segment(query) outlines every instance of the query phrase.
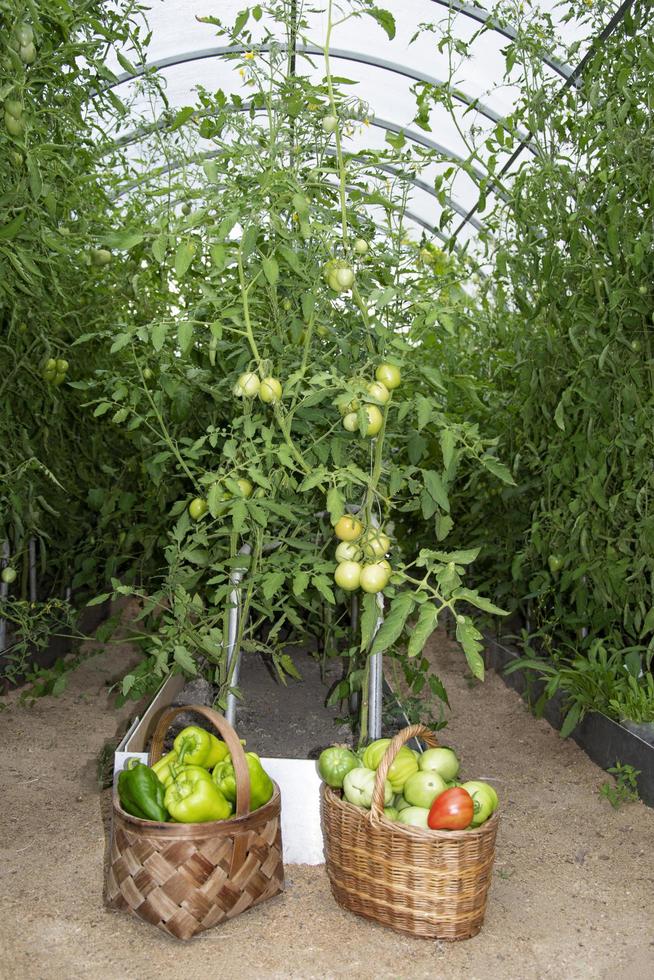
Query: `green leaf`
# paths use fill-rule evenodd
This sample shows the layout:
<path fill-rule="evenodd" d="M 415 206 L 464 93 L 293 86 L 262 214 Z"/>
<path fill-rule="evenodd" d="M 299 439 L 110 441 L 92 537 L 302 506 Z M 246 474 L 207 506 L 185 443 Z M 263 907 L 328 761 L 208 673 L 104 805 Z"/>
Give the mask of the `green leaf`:
<path fill-rule="evenodd" d="M 438 551 L 430 553 L 436 560 L 445 563 L 453 562 L 460 565 L 470 564 L 476 560 L 480 552 L 481 548 L 474 548 L 476 549 L 460 550 L 449 552 L 442 552 Z"/>
<path fill-rule="evenodd" d="M 168 244 L 168 235 L 160 235 L 152 242 L 152 252 L 153 256 L 158 263 L 162 264 L 165 260 Z"/>
<path fill-rule="evenodd" d="M 143 232 L 135 230 L 126 230 L 103 236 L 102 242 L 107 248 L 119 251 L 129 251 L 144 240 L 144 236 Z"/>
<path fill-rule="evenodd" d="M 439 612 L 435 605 L 430 602 L 426 602 L 420 608 L 418 618 L 410 636 L 407 653 L 410 658 L 417 656 L 423 649 L 429 637 L 437 626 Z"/>
<path fill-rule="evenodd" d="M 269 574 L 264 578 L 262 588 L 262 593 L 265 599 L 269 600 L 278 593 L 285 581 L 285 572 L 278 571 Z"/>
<path fill-rule="evenodd" d="M 154 350 L 158 352 L 162 349 L 166 338 L 167 328 L 167 323 L 160 322 L 153 325 L 151 332 L 151 339 Z"/>
<path fill-rule="evenodd" d="M 279 279 L 279 267 L 277 261 L 272 257 L 264 257 L 262 260 L 262 264 L 265 277 L 270 285 L 275 285 Z"/>
<path fill-rule="evenodd" d="M 113 408 L 112 404 L 107 402 L 103 402 L 98 405 L 95 409 L 93 413 L 94 417 L 99 417 L 105 414 Z"/>
<path fill-rule="evenodd" d="M 381 652 L 389 649 L 402 634 L 408 617 L 415 605 L 415 600 L 412 592 L 402 592 L 391 602 L 390 609 L 373 642 L 371 653 Z"/>
<path fill-rule="evenodd" d="M 508 468 L 494 457 L 488 456 L 482 456 L 480 461 L 486 469 L 505 483 L 515 487 L 515 482 Z"/>
<path fill-rule="evenodd" d="M 570 735 L 577 725 L 581 717 L 582 709 L 582 705 L 577 702 L 570 708 L 565 717 L 559 733 L 561 738 L 566 738 Z"/>
<path fill-rule="evenodd" d="M 646 635 L 650 633 L 654 632 L 654 606 L 649 611 L 645 617 L 642 628 L 640 634 L 640 638 L 642 638 Z"/>
<path fill-rule="evenodd" d="M 463 648 L 468 664 L 473 675 L 483 681 L 485 672 L 484 663 L 481 654 L 484 645 L 479 641 L 482 639 L 481 635 L 469 619 L 465 617 L 462 622 L 457 622 L 456 631 L 456 638 Z"/>
<path fill-rule="evenodd" d="M 131 340 L 131 334 L 125 333 L 121 333 L 116 336 L 112 345 L 110 349 L 110 353 L 112 354 L 117 352 L 124 348 Z"/>
<path fill-rule="evenodd" d="M 185 672 L 192 675 L 197 675 L 197 670 L 196 665 L 193 657 L 189 650 L 183 646 L 179 645 L 175 645 L 174 650 L 174 660 L 182 669 Z"/>
<path fill-rule="evenodd" d="M 444 467 L 447 471 L 449 467 L 453 457 L 455 442 L 455 436 L 451 429 L 442 429 L 440 436 L 440 443 Z"/>
<path fill-rule="evenodd" d="M 196 252 L 196 247 L 192 242 L 184 241 L 177 248 L 175 256 L 175 272 L 178 279 L 182 278 L 188 270 L 192 262 Z"/>
<path fill-rule="evenodd" d="M 366 11 L 384 30 L 391 41 L 396 35 L 396 26 L 394 17 L 392 13 L 385 9 L 377 7 L 373 7 Z"/>
<path fill-rule="evenodd" d="M 495 615 L 499 615 L 503 616 L 508 615 L 508 611 L 503 610 L 495 605 L 489 600 L 479 595 L 477 591 L 464 588 L 458 588 L 452 594 L 453 599 L 465 601 L 484 611 Z"/>
<path fill-rule="evenodd" d="M 332 524 L 334 524 L 345 514 L 345 501 L 339 489 L 333 486 L 328 492 L 326 502 Z"/>
<path fill-rule="evenodd" d="M 189 106 L 186 106 L 179 109 L 169 129 L 171 131 L 178 129 L 191 119 L 195 111 L 193 107 Z"/>
<path fill-rule="evenodd" d="M 292 587 L 293 589 L 293 594 L 297 597 L 303 594 L 307 589 L 309 582 L 309 573 L 302 570 L 296 573 L 293 579 Z"/>
<path fill-rule="evenodd" d="M 178 341 L 180 350 L 183 354 L 187 352 L 191 346 L 193 341 L 194 326 L 192 321 L 183 320 L 179 323 L 178 330 Z"/>
<path fill-rule="evenodd" d="M 561 399 L 558 404 L 555 411 L 554 416 L 554 420 L 559 429 L 565 430 L 564 407 L 563 403 L 563 399 Z"/>
<path fill-rule="evenodd" d="M 10 240 L 14 238 L 24 222 L 28 212 L 25 210 L 16 215 L 11 221 L 1 227 L 0 228 L 0 240 Z"/>
<path fill-rule="evenodd" d="M 336 603 L 335 597 L 329 579 L 323 575 L 318 575 L 312 577 L 312 583 L 318 591 L 330 604 L 335 605 Z"/>
<path fill-rule="evenodd" d="M 434 471 L 428 470 L 423 470 L 424 485 L 429 494 L 432 498 L 445 512 L 449 513 L 450 509 L 450 504 L 446 490 L 440 475 Z"/>

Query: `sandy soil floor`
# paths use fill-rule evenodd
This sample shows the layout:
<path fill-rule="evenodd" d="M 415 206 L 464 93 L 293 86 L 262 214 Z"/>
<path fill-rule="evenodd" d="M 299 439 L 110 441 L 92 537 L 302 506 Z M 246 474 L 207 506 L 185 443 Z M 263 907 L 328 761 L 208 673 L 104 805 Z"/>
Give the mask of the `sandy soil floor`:
<path fill-rule="evenodd" d="M 102 872 L 110 794 L 97 790 L 96 759 L 106 740 L 112 738 L 134 707 L 115 711 L 107 686 L 135 659 L 127 644 L 92 658 L 71 678 L 68 690 L 59 698 L 24 707 L 13 694 L 0 714 L 2 806 L 0 810 L 0 977 L 6 980 L 176 980 L 181 977 L 298 978 L 392 978 L 410 980 L 440 976 L 454 980 L 632 978 L 654 977 L 654 811 L 636 802 L 616 811 L 597 792 L 606 777 L 573 742 L 563 742 L 546 722 L 533 719 L 516 694 L 491 673 L 484 685 L 470 685 L 463 676 L 461 653 L 442 633 L 432 644 L 430 655 L 438 664 L 452 701 L 453 717 L 445 738 L 462 754 L 467 776 L 495 777 L 503 800 L 498 851 L 485 928 L 476 938 L 456 945 L 406 938 L 343 912 L 332 900 L 323 868 L 288 867 L 286 894 L 183 946 L 139 921 L 104 909 Z"/>

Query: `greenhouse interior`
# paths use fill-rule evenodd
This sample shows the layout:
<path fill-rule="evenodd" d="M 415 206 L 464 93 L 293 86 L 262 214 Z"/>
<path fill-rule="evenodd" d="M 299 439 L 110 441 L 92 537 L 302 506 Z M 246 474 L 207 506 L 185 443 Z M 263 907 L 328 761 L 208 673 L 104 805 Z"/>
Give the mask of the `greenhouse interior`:
<path fill-rule="evenodd" d="M 654 124 L 654 4 L 645 0 L 206 0 L 0 0 L 0 519 L 0 713 L 3 789 L 0 944 L 6 980 L 176 980 L 209 972 L 248 978 L 580 980 L 654 977 Z"/>

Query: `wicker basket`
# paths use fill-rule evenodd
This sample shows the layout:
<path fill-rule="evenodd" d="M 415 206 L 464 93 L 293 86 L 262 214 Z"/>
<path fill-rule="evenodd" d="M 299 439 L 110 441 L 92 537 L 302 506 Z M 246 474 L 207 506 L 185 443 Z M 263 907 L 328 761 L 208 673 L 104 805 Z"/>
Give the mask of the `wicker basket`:
<path fill-rule="evenodd" d="M 323 784 L 321 799 L 321 813 L 327 870 L 333 895 L 338 903 L 352 912 L 402 932 L 421 937 L 454 940 L 469 938 L 478 933 L 483 923 L 494 858 L 498 814 L 476 829 L 460 831 L 427 831 L 387 820 L 383 815 L 383 787 L 389 768 L 401 746 L 413 737 L 420 737 L 430 748 L 438 745 L 431 732 L 422 725 L 413 725 L 404 729 L 393 738 L 378 768 L 371 810 L 367 811 L 350 804 L 335 791 Z"/>
<path fill-rule="evenodd" d="M 248 814 L 250 797 L 249 773 L 242 745 L 233 729 L 222 716 L 210 709 L 198 706 L 170 708 L 164 712 L 153 735 L 149 764 L 161 758 L 164 736 L 175 715 L 190 711 L 201 715 L 213 724 L 228 746 L 234 764 L 237 788 L 236 816 L 229 820 L 187 824 L 146 821 L 127 814 L 122 808 L 114 791 L 110 865 L 106 885 L 107 904 L 112 908 L 129 911 L 178 939 L 185 940 L 242 912 L 282 891 L 284 884 L 281 832 L 281 799 L 277 783 L 269 803 Z"/>

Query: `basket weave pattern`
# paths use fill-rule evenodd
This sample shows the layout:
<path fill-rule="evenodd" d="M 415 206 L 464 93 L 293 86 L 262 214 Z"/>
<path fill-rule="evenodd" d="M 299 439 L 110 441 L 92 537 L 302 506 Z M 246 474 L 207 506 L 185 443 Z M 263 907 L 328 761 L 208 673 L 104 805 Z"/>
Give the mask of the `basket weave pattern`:
<path fill-rule="evenodd" d="M 178 939 L 185 940 L 240 913 L 281 892 L 284 886 L 284 877 L 281 832 L 281 803 L 279 790 L 275 783 L 271 801 L 249 815 L 249 784 L 245 759 L 241 745 L 232 728 L 229 738 L 226 721 L 209 709 L 183 707 L 165 713 L 154 736 L 151 763 L 161 754 L 156 733 L 165 724 L 160 741 L 174 715 L 182 711 L 195 710 L 213 721 L 230 748 L 237 778 L 237 816 L 230 820 L 191 824 L 163 823 L 142 820 L 125 813 L 114 794 L 111 854 L 106 886 L 107 903 L 112 908 L 128 911 Z"/>
<path fill-rule="evenodd" d="M 462 831 L 426 831 L 383 819 L 383 785 L 388 769 L 401 745 L 417 735 L 433 746 L 436 742 L 428 729 L 416 724 L 405 729 L 393 739 L 379 768 L 373 805 L 369 812 L 351 805 L 326 785 L 322 786 L 321 811 L 327 870 L 333 895 L 338 903 L 350 911 L 410 935 L 450 940 L 469 938 L 479 932 L 483 923 L 494 858 L 498 814 L 477 829 Z"/>

